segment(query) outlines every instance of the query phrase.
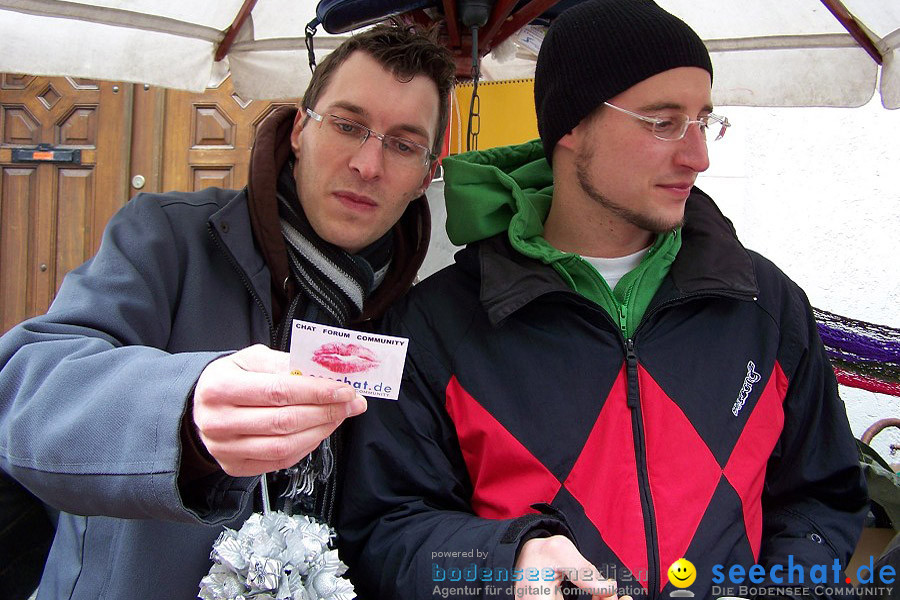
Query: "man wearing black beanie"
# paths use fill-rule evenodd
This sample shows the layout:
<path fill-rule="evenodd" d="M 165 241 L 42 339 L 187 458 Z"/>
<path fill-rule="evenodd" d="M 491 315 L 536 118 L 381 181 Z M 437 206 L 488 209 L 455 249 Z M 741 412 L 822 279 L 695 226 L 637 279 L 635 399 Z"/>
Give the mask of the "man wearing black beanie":
<path fill-rule="evenodd" d="M 731 123 L 712 111 L 712 63 L 703 42 L 690 27 L 649 0 L 588 0 L 563 13 L 551 26 L 541 47 L 535 78 L 535 102 L 541 140 L 444 159 L 449 239 L 467 246 L 452 265 L 416 287 L 387 319 L 388 331 L 411 338 L 399 402 L 374 404 L 352 427 L 350 487 L 339 526 L 363 598 L 472 597 L 563 598 L 576 586 L 596 597 L 612 597 L 611 579 L 620 593 L 642 598 L 743 596 L 828 597 L 840 586 L 867 509 L 866 492 L 846 414 L 805 293 L 770 262 L 741 245 L 730 222 L 693 182 L 710 165 L 706 145 L 723 136 Z"/>

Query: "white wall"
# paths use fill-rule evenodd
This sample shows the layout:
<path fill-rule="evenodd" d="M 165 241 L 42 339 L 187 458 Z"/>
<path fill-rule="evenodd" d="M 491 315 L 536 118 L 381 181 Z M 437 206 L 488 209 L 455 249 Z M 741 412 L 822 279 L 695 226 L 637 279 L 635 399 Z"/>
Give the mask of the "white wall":
<path fill-rule="evenodd" d="M 724 140 L 710 144 L 711 168 L 698 179 L 698 186 L 713 196 L 726 215 L 731 218 L 743 243 L 771 259 L 806 291 L 814 306 L 844 316 L 900 328 L 900 268 L 897 263 L 900 241 L 900 111 L 883 110 L 877 98 L 867 106 L 858 109 L 725 107 L 717 109 L 734 123 Z M 885 417 L 900 417 L 900 398 L 841 386 L 852 430 L 858 438 L 872 422 Z M 433 240 L 422 271 L 422 277 L 451 262 L 455 249 L 445 237 L 442 182 L 435 182 L 428 191 L 433 218 Z M 889 462 L 900 462 L 900 452 L 890 455 L 890 444 L 900 444 L 900 431 L 893 427 L 874 438 L 873 445 Z"/>

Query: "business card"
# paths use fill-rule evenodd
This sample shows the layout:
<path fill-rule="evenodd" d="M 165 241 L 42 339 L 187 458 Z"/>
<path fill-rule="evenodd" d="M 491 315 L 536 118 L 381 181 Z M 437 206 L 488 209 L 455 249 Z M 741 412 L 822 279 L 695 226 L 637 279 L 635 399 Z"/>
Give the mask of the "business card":
<path fill-rule="evenodd" d="M 362 332 L 298 320 L 293 320 L 289 364 L 292 371 L 304 375 L 327 378 L 349 384 L 364 396 L 397 400 L 409 341 L 405 338 Z"/>

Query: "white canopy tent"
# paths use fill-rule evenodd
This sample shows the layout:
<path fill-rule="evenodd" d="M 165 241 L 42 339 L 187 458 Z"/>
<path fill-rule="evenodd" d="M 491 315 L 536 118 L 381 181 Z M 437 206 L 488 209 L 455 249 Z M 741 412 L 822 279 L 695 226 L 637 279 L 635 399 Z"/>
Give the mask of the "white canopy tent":
<path fill-rule="evenodd" d="M 239 0 L 0 0 L 0 72 L 74 76 L 143 83 L 198 92 L 223 80 L 230 72 L 236 92 L 244 98 L 294 98 L 302 95 L 310 75 L 304 39 L 305 26 L 315 15 L 316 3 L 310 0 L 259 0 L 239 31 L 224 60 L 215 61 L 216 50 L 245 3 Z M 883 68 L 864 50 L 820 0 L 658 0 L 660 4 L 692 25 L 709 45 L 716 71 L 714 93 L 716 104 L 770 106 L 862 106 L 874 95 L 879 72 L 882 103 L 887 108 L 900 108 L 900 77 L 897 55 L 900 44 L 900 2 L 880 0 L 842 0 L 844 4 L 874 44 L 883 61 Z M 484 60 L 483 77 L 496 80 L 531 77 L 534 64 L 533 44 L 520 35 Z M 321 32 L 314 37 L 318 60 L 345 38 Z"/>

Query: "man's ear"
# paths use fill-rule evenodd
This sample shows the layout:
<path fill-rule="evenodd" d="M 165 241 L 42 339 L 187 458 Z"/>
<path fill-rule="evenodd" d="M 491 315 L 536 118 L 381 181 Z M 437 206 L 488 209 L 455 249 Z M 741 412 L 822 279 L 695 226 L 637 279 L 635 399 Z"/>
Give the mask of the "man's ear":
<path fill-rule="evenodd" d="M 576 145 L 576 138 L 578 134 L 578 126 L 572 130 L 559 139 L 555 147 L 561 147 L 566 148 L 570 150 L 574 150 Z"/>
<path fill-rule="evenodd" d="M 439 163 L 437 159 L 433 161 L 427 170 L 425 176 L 419 189 L 418 197 L 422 196 L 429 185 L 433 178 Z"/>
<path fill-rule="evenodd" d="M 573 156 L 578 150 L 582 141 L 583 132 L 580 124 L 559 139 L 553 149 L 552 164 L 555 165 L 558 163 L 560 158 L 567 160 L 564 156 Z"/>
<path fill-rule="evenodd" d="M 299 137 L 304 125 L 306 118 L 306 110 L 301 106 L 296 113 L 291 132 L 290 137 L 291 146 L 295 154 L 299 152 L 300 144 Z"/>

